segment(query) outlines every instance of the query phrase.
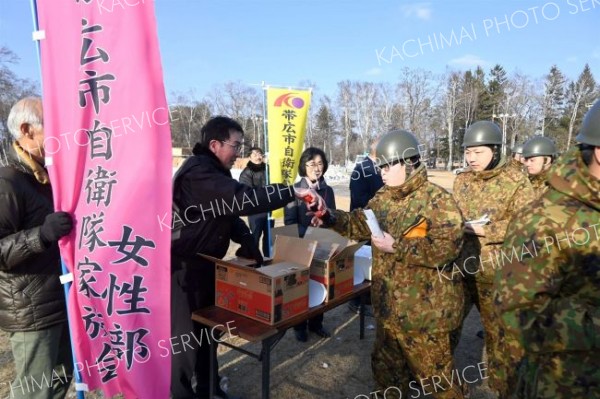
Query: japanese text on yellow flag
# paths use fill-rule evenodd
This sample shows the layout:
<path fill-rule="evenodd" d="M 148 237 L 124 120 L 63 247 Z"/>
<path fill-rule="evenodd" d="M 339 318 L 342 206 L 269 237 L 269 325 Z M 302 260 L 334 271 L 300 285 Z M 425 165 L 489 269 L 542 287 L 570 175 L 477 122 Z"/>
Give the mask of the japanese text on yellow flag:
<path fill-rule="evenodd" d="M 269 157 L 269 183 L 293 184 L 297 175 L 299 159 L 303 148 L 305 130 L 311 96 L 311 92 L 307 90 L 299 90 L 267 88 L 268 147 Z M 274 218 L 282 217 L 284 212 L 280 209 L 272 213 Z"/>

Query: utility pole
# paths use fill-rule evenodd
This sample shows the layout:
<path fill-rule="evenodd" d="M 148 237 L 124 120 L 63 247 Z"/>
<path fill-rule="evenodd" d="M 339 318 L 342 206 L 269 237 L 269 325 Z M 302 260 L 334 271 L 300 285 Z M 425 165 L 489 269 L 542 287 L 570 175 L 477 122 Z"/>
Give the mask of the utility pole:
<path fill-rule="evenodd" d="M 508 114 L 504 113 L 500 114 L 495 114 L 495 112 L 492 116 L 493 122 L 496 117 L 502 121 L 502 155 L 506 155 L 507 151 L 507 124 L 508 118 L 513 118 L 517 116 L 516 114 Z"/>

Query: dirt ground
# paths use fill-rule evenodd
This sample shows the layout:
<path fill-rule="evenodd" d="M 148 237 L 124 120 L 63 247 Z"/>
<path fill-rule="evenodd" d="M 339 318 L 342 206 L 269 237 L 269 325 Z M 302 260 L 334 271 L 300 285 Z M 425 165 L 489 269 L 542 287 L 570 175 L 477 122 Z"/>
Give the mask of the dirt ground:
<path fill-rule="evenodd" d="M 271 397 L 275 399 L 351 399 L 366 398 L 373 389 L 373 382 L 370 364 L 370 355 L 375 335 L 374 318 L 366 317 L 365 340 L 359 340 L 359 317 L 350 311 L 345 304 L 325 314 L 324 326 L 333 333 L 330 339 L 321 339 L 311 334 L 307 343 L 296 342 L 293 332 L 289 331 L 281 340 L 272 352 L 271 361 Z M 475 334 L 482 328 L 477 311 L 473 309 L 466 321 L 460 343 L 455 355 L 455 367 L 461 377 L 471 382 L 471 399 L 491 399 L 495 397 L 487 388 L 485 372 L 479 373 L 477 364 L 482 362 L 483 341 Z M 257 361 L 221 345 L 219 351 L 220 374 L 229 379 L 229 394 L 248 399 L 261 398 L 261 366 Z M 7 334 L 0 331 L 0 399 L 10 398 L 10 382 L 14 377 L 13 361 Z M 348 181 L 332 185 L 336 194 L 336 202 L 340 209 L 349 209 Z M 429 176 L 432 181 L 450 190 L 454 176 L 446 172 L 432 171 Z M 261 349 L 258 344 L 251 344 L 239 339 L 231 339 L 231 343 L 242 346 L 247 350 L 257 352 Z M 98 393 L 87 393 L 86 398 L 94 399 L 104 397 Z M 418 395 L 412 390 L 414 398 L 425 397 L 422 393 Z M 75 398 L 73 387 L 68 397 Z M 229 253 L 233 254 L 237 247 L 232 246 Z M 478 368 L 485 369 L 486 364 L 480 364 Z M 166 370 L 163 378 L 170 378 Z M 381 392 L 378 397 L 383 398 Z"/>

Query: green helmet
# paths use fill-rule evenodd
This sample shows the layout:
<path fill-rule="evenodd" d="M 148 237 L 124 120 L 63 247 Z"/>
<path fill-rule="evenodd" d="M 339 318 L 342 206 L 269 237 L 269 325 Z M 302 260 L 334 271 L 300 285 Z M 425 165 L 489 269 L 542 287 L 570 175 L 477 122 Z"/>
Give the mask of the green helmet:
<path fill-rule="evenodd" d="M 588 111 L 585 116 L 579 133 L 576 137 L 576 141 L 580 143 L 586 144 L 597 147 L 600 147 L 600 101 L 596 101 L 594 105 Z"/>
<path fill-rule="evenodd" d="M 472 124 L 467 130 L 464 136 L 462 146 L 463 148 L 475 146 L 490 145 L 502 145 L 502 133 L 499 127 L 495 123 L 488 121 L 479 121 Z"/>
<path fill-rule="evenodd" d="M 549 156 L 553 157 L 556 155 L 557 151 L 556 147 L 553 141 L 546 137 L 538 136 L 530 139 L 526 142 L 523 148 L 523 157 L 527 158 L 531 157 L 542 156 Z"/>
<path fill-rule="evenodd" d="M 517 144 L 513 147 L 512 152 L 514 154 L 522 154 L 523 152 L 524 144 Z"/>
<path fill-rule="evenodd" d="M 419 144 L 415 136 L 411 132 L 404 130 L 394 130 L 384 135 L 379 141 L 376 148 L 376 164 L 379 166 L 394 162 L 400 160 L 405 160 L 413 157 L 419 155 Z"/>

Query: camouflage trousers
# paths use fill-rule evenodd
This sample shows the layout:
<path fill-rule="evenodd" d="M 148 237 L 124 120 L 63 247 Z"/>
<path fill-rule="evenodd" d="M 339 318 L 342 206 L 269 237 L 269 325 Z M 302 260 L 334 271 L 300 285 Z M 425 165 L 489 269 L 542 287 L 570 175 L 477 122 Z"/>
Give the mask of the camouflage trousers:
<path fill-rule="evenodd" d="M 600 397 L 600 351 L 593 351 L 584 353 L 573 352 L 561 354 L 526 355 L 522 360 L 518 368 L 518 380 L 515 386 L 515 391 L 510 399 L 587 399 Z"/>
<path fill-rule="evenodd" d="M 377 325 L 376 338 L 372 355 L 372 369 L 376 387 L 379 392 L 380 398 L 391 399 L 407 398 L 412 394 L 420 397 L 427 393 L 431 393 L 434 398 L 449 399 L 463 399 L 460 381 L 455 381 L 453 371 L 453 361 L 450 346 L 449 332 L 433 333 L 407 332 L 396 329 L 387 328 L 382 322 L 378 321 Z"/>
<path fill-rule="evenodd" d="M 465 310 L 463 320 L 468 314 L 473 304 L 479 311 L 485 334 L 485 347 L 488 359 L 489 377 L 489 387 L 497 392 L 499 399 L 507 398 L 509 387 L 513 386 L 516 381 L 516 370 L 524 352 L 514 333 L 510 333 L 504 327 L 494 305 L 494 297 L 493 284 L 483 283 L 470 276 L 466 276 L 464 281 L 465 303 Z"/>

